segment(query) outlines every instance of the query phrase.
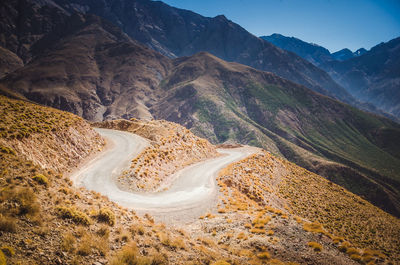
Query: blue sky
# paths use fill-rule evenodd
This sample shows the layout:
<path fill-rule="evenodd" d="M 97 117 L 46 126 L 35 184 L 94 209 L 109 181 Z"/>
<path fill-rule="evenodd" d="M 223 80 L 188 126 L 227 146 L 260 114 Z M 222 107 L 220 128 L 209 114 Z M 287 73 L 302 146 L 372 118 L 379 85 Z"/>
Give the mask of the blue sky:
<path fill-rule="evenodd" d="M 312 42 L 328 48 L 332 53 L 345 47 L 354 51 L 362 47 L 369 49 L 377 44 L 400 36 L 400 0 L 162 0 L 167 4 L 181 8 L 191 10 L 204 16 L 213 17 L 223 13 L 227 18 L 240 25 L 253 34 L 258 36 L 278 33 L 288 36 L 293 36 L 308 42 Z"/>

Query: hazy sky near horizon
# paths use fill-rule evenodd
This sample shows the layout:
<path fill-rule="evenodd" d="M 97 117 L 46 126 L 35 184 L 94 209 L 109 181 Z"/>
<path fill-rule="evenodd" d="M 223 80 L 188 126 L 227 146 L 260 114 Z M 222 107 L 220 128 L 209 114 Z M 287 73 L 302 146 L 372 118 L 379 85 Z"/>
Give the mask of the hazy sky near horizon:
<path fill-rule="evenodd" d="M 344 48 L 348 48 L 354 51 L 362 47 L 369 49 L 373 46 L 400 36 L 400 0 L 161 0 L 164 2 L 175 7 L 191 10 L 204 16 L 211 17 L 222 14 L 234 22 L 240 25 L 256 36 L 269 35 L 273 33 L 279 33 L 286 36 L 293 36 L 308 42 L 316 43 L 334 52 Z"/>

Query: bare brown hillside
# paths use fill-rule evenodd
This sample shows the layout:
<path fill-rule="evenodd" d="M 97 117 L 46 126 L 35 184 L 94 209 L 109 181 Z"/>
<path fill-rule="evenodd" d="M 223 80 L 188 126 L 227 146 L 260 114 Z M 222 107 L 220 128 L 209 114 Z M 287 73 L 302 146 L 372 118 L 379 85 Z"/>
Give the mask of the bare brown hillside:
<path fill-rule="evenodd" d="M 153 104 L 157 94 L 157 87 L 165 75 L 170 62 L 167 58 L 141 45 L 127 36 L 109 22 L 94 16 L 85 16 L 77 14 L 70 17 L 67 22 L 58 26 L 56 30 L 36 43 L 36 47 L 43 47 L 43 53 L 30 63 L 22 70 L 7 76 L 3 83 L 8 87 L 22 94 L 27 98 L 36 102 L 71 112 L 90 120 L 97 121 L 119 117 L 129 118 L 133 117 L 150 118 L 148 106 Z"/>

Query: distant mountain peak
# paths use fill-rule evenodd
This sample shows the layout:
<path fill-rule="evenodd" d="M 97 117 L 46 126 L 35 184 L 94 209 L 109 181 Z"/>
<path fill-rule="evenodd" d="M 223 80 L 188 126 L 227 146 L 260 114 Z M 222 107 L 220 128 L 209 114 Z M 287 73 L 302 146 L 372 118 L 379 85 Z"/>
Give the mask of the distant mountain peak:
<path fill-rule="evenodd" d="M 269 36 L 261 36 L 261 38 L 271 43 L 280 48 L 285 50 L 290 51 L 307 60 L 317 66 L 319 66 L 323 63 L 328 60 L 332 60 L 329 50 L 321 46 L 314 43 L 309 43 L 295 37 L 289 37 L 276 33 Z"/>
<path fill-rule="evenodd" d="M 333 53 L 332 54 L 332 55 L 335 60 L 344 61 L 352 58 L 356 56 L 350 49 L 346 48 L 345 48 Z"/>
<path fill-rule="evenodd" d="M 361 48 L 359 49 L 354 53 L 358 56 L 360 56 L 367 52 L 368 51 L 364 48 Z"/>
<path fill-rule="evenodd" d="M 214 17 L 214 19 L 227 20 L 228 20 L 225 15 L 221 14 L 222 15 L 218 15 Z"/>

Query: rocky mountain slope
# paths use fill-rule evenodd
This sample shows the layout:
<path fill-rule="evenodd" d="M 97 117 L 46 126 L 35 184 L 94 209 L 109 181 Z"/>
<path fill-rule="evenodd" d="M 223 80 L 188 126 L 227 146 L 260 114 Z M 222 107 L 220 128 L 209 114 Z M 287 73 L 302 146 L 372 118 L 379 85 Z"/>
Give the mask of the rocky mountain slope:
<path fill-rule="evenodd" d="M 342 61 L 346 60 L 363 55 L 368 50 L 361 48 L 354 52 L 346 48 L 333 53 L 332 53 L 327 49 L 323 47 L 313 43 L 309 43 L 294 37 L 289 37 L 279 34 L 275 33 L 268 36 L 261 36 L 260 38 L 265 40 L 284 50 L 292 52 L 305 59 L 317 66 L 323 69 L 325 65 L 332 61 Z"/>
<path fill-rule="evenodd" d="M 230 166 L 220 173 L 217 181 L 220 188 L 220 196 L 214 208 L 189 224 L 162 224 L 146 214 L 140 216 L 133 211 L 112 203 L 100 194 L 75 187 L 64 173 L 103 146 L 103 142 L 84 120 L 72 114 L 1 96 L 1 122 L 2 132 L 1 136 L 0 189 L 0 261 L 12 264 L 24 263 L 59 264 L 244 264 L 353 264 L 371 262 L 381 264 L 399 261 L 398 244 L 400 225 L 399 220 L 378 209 L 367 202 L 319 176 L 265 152 L 250 157 Z M 26 145 L 30 152 L 35 153 L 37 146 L 25 143 L 39 138 L 42 144 L 52 144 L 54 149 L 46 148 L 39 153 L 44 157 L 34 156 L 30 157 L 14 148 Z M 161 137 L 158 130 L 145 130 L 150 139 Z M 61 167 L 53 167 L 54 156 L 59 159 Z M 369 229 L 360 230 L 362 222 L 367 220 Z M 70 150 L 74 152 L 58 153 L 52 150 Z M 332 204 L 320 204 L 315 202 L 327 202 L 328 197 Z M 335 216 L 328 214 L 329 210 L 335 211 Z M 10 123 L 16 117 L 19 121 Z M 72 147 L 64 149 L 67 144 Z M 373 218 L 368 217 L 373 212 Z"/>
<path fill-rule="evenodd" d="M 74 15 L 69 18 L 63 32 L 56 31 L 36 43 L 37 47 L 47 47 L 39 57 L 2 79 L 2 83 L 31 100 L 72 112 L 94 121 L 120 117 L 159 118 L 177 122 L 215 143 L 234 141 L 265 147 L 272 152 L 281 155 L 313 171 L 328 177 L 386 210 L 397 215 L 399 209 L 399 194 L 398 187 L 399 157 L 395 144 L 399 136 L 399 126 L 393 122 L 359 111 L 274 75 L 235 63 L 228 63 L 207 53 L 172 60 L 132 40 L 118 29 L 102 19 L 89 15 Z"/>
<path fill-rule="evenodd" d="M 26 0 L 22 1 L 9 1 L 3 12 L 4 17 L 0 23 L 0 29 L 9 36 L 4 38 L 0 45 L 19 55 L 24 61 L 28 61 L 41 51 L 34 45 L 38 40 L 64 23 L 69 16 L 77 12 L 82 13 L 95 14 L 108 20 L 119 27 L 132 38 L 161 53 L 171 57 L 191 55 L 201 51 L 207 51 L 225 60 L 239 62 L 263 70 L 270 71 L 278 75 L 306 86 L 320 93 L 334 97 L 346 102 L 354 102 L 351 96 L 341 87 L 333 81 L 327 73 L 292 53 L 281 50 L 261 39 L 254 36 L 238 25 L 221 16 L 213 18 L 207 18 L 192 12 L 171 7 L 161 2 L 148 0 L 122 1 L 94 1 L 80 0 L 68 1 L 60 0 L 52 1 Z"/>
<path fill-rule="evenodd" d="M 21 0 L 12 0 L 2 3 L 2 7 L 0 10 L 1 17 L 0 24 L 0 46 L 18 55 L 24 62 L 28 62 L 33 57 L 33 47 L 36 42 L 44 36 L 52 31 L 59 25 L 63 23 L 70 14 L 52 1 L 50 0 Z"/>
<path fill-rule="evenodd" d="M 295 84 L 269 73 L 259 71 L 243 65 L 223 61 L 207 53 L 201 53 L 191 57 L 176 59 L 174 63 L 175 67 L 162 83 L 162 89 L 166 91 L 166 96 L 150 109 L 155 117 L 175 121 L 214 142 L 232 141 L 261 146 L 274 153 L 282 155 L 302 166 L 326 176 L 350 190 L 365 197 L 392 213 L 398 212 L 399 202 L 399 173 L 400 165 L 399 154 L 393 144 L 399 142 L 399 125 L 386 119 L 369 114 L 315 93 L 305 87 Z M 393 138 L 389 141 L 393 146 L 382 143 L 389 133 Z M 370 192 L 372 187 L 374 193 Z"/>
<path fill-rule="evenodd" d="M 400 117 L 400 94 L 399 89 L 400 81 L 400 37 L 385 43 L 380 44 L 374 47 L 369 51 L 358 57 L 341 62 L 332 62 L 325 67 L 337 81 L 341 84 L 355 97 L 363 101 L 371 103 L 398 118 Z"/>
<path fill-rule="evenodd" d="M 152 104 L 157 96 L 156 88 L 165 75 L 170 63 L 167 58 L 143 46 L 132 40 L 111 24 L 95 16 L 72 15 L 59 29 L 39 41 L 35 44 L 44 48 L 41 55 L 19 70 L 9 75 L 4 79 L 3 83 L 21 93 L 27 98 L 37 102 L 75 113 L 89 120 L 100 120 L 121 117 L 129 118 L 133 117 L 146 118 L 151 117 L 145 104 Z"/>
<path fill-rule="evenodd" d="M 317 66 L 321 66 L 330 61 L 334 60 L 334 58 L 327 48 L 325 48 L 316 44 L 306 42 L 294 37 L 290 37 L 284 36 L 280 34 L 275 33 L 269 36 L 261 36 L 260 38 L 265 40 L 282 49 L 292 52 L 305 59 Z"/>
<path fill-rule="evenodd" d="M 300 39 L 286 37 L 279 34 L 274 34 L 270 36 L 263 36 L 262 38 L 285 50 L 293 52 L 328 72 L 334 80 L 344 87 L 353 97 L 360 101 L 375 106 L 375 109 L 367 106 L 358 105 L 359 107 L 376 113 L 386 115 L 378 110 L 380 109 L 396 117 L 399 118 L 399 95 L 398 90 L 400 73 L 396 70 L 400 68 L 399 55 L 399 48 L 400 38 L 394 39 L 386 43 L 382 43 L 374 47 L 369 51 L 362 48 L 353 53 L 347 48 L 331 54 L 325 48 L 299 40 Z"/>
<path fill-rule="evenodd" d="M 361 48 L 354 52 L 346 48 L 343 49 L 336 52 L 332 53 L 332 56 L 335 60 L 342 61 L 357 57 L 362 55 L 367 52 L 367 50 L 363 48 Z"/>

